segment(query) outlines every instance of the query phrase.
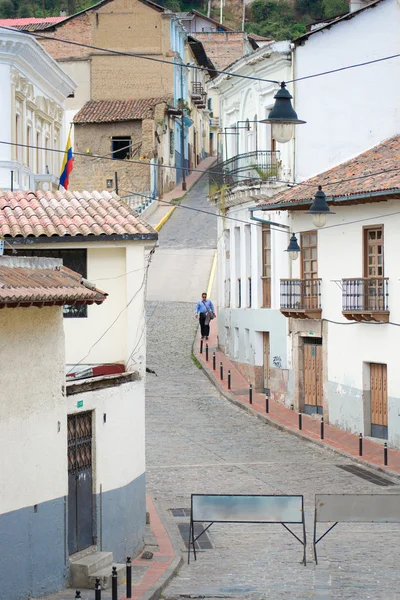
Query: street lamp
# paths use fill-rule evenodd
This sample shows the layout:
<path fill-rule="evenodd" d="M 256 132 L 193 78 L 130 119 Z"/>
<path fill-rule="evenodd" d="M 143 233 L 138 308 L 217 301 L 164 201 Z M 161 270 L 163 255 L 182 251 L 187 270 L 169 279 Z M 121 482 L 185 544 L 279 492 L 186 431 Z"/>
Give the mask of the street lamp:
<path fill-rule="evenodd" d="M 297 236 L 293 233 L 290 239 L 290 242 L 286 252 L 288 252 L 291 260 L 296 260 L 298 257 L 300 253 L 301 249 L 298 243 Z"/>
<path fill-rule="evenodd" d="M 293 108 L 291 102 L 292 96 L 286 88 L 286 84 L 282 81 L 281 88 L 274 97 L 275 103 L 267 119 L 263 120 L 259 122 L 271 124 L 272 136 L 278 143 L 286 143 L 290 141 L 294 134 L 294 124 L 304 124 L 306 121 L 299 120 L 297 114 Z"/>
<path fill-rule="evenodd" d="M 305 214 L 312 214 L 313 223 L 315 227 L 319 228 L 323 227 L 326 223 L 326 216 L 334 214 L 330 209 L 326 201 L 326 195 L 322 190 L 322 186 L 318 186 L 318 190 L 315 196 L 314 202 L 309 210 Z"/>

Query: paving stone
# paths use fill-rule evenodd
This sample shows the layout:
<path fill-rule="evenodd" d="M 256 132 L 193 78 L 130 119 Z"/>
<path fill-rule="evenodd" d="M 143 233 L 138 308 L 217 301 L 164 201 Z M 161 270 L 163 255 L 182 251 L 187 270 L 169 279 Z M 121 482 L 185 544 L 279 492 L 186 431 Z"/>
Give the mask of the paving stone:
<path fill-rule="evenodd" d="M 400 526 L 393 524 L 340 524 L 318 545 L 320 565 L 314 566 L 312 549 L 314 493 L 400 493 L 400 485 L 382 488 L 340 469 L 336 465 L 352 464 L 346 459 L 264 424 L 224 399 L 190 358 L 196 324 L 193 319 L 194 305 L 180 302 L 158 301 L 148 305 L 148 363 L 157 373 L 158 377 L 148 375 L 146 404 L 147 484 L 148 493 L 157 500 L 170 533 L 186 556 L 185 545 L 178 531 L 178 524 L 186 521 L 172 516 L 171 508 L 189 508 L 191 493 L 304 494 L 308 543 L 306 568 L 301 564 L 302 548 L 280 525 L 214 524 L 207 533 L 214 549 L 198 552 L 198 560 L 184 565 L 162 594 L 168 600 L 187 598 L 228 598 L 256 600 L 304 600 L 309 599 L 396 600 L 400 594 L 398 559 Z M 189 238 L 200 247 L 211 247 L 215 240 L 213 226 L 199 227 L 195 217 L 182 217 L 183 210 L 176 210 L 161 232 L 161 245 L 188 244 Z M 205 204 L 196 186 L 188 195 L 184 202 Z M 192 228 L 180 240 L 178 233 L 183 222 Z"/>

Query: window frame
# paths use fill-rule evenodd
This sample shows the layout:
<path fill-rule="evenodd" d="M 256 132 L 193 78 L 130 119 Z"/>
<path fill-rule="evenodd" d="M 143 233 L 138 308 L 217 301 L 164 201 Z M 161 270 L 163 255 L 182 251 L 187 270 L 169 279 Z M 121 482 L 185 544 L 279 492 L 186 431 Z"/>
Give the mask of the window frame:
<path fill-rule="evenodd" d="M 111 155 L 114 160 L 122 160 L 131 158 L 132 150 L 132 136 L 126 136 L 121 135 L 117 136 L 112 136 L 111 141 Z M 118 142 L 122 143 L 121 148 L 114 149 L 114 142 Z M 129 145 L 127 148 L 126 146 L 129 141 Z M 122 157 L 122 153 L 124 154 Z"/>
<path fill-rule="evenodd" d="M 262 273 L 261 277 L 262 281 L 262 308 L 271 308 L 271 304 L 272 296 L 271 292 L 272 270 L 272 242 L 271 244 L 272 233 L 271 226 L 267 224 L 263 224 L 262 227 Z M 269 264 L 267 265 L 266 257 L 265 252 L 267 249 L 269 252 Z M 269 240 L 269 247 L 266 247 L 265 240 L 268 236 Z M 266 269 L 269 268 L 269 275 L 266 275 Z"/>

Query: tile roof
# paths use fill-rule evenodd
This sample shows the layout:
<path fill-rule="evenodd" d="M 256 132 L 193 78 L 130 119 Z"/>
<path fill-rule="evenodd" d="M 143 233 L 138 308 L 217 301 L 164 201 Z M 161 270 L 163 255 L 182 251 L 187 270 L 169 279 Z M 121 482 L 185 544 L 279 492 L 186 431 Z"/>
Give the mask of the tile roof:
<path fill-rule="evenodd" d="M 107 294 L 97 289 L 87 282 L 77 273 L 60 265 L 54 266 L 54 263 L 62 263 L 53 259 L 45 259 L 19 258 L 0 256 L 0 308 L 13 308 L 17 307 L 65 305 L 100 304 L 106 299 Z"/>
<path fill-rule="evenodd" d="M 285 191 L 274 195 L 267 201 L 260 204 L 270 206 L 302 204 L 313 201 L 312 200 L 320 184 L 328 199 L 351 202 L 360 196 L 364 197 L 370 194 L 383 196 L 388 192 L 400 190 L 400 136 L 395 136 L 348 161 L 303 182 Z"/>
<path fill-rule="evenodd" d="M 89 101 L 83 107 L 74 117 L 74 123 L 100 123 L 126 121 L 133 120 L 152 119 L 154 116 L 154 110 L 155 106 L 164 102 L 167 103 L 173 98 L 165 98 L 152 98 L 136 100 L 113 100 Z"/>
<path fill-rule="evenodd" d="M 0 236 L 12 238 L 53 238 L 69 236 L 122 236 L 126 239 L 157 239 L 158 233 L 141 218 L 123 201 L 114 193 L 104 192 L 64 192 L 24 191 L 4 192 L 0 190 Z"/>
<path fill-rule="evenodd" d="M 43 30 L 47 27 L 65 20 L 66 17 L 46 17 L 44 18 L 26 18 L 4 19 L 0 19 L 0 26 L 11 27 L 18 30 L 25 31 L 38 31 Z"/>

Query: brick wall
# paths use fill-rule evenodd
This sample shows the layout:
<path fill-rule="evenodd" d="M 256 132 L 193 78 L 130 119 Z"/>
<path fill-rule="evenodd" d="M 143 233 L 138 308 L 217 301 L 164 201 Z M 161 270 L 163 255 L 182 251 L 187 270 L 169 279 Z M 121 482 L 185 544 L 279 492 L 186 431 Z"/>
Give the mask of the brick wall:
<path fill-rule="evenodd" d="M 229 65 L 243 56 L 245 51 L 245 34 L 241 32 L 202 32 L 195 34 L 196 38 L 203 43 L 206 53 L 217 69 L 224 69 Z"/>

